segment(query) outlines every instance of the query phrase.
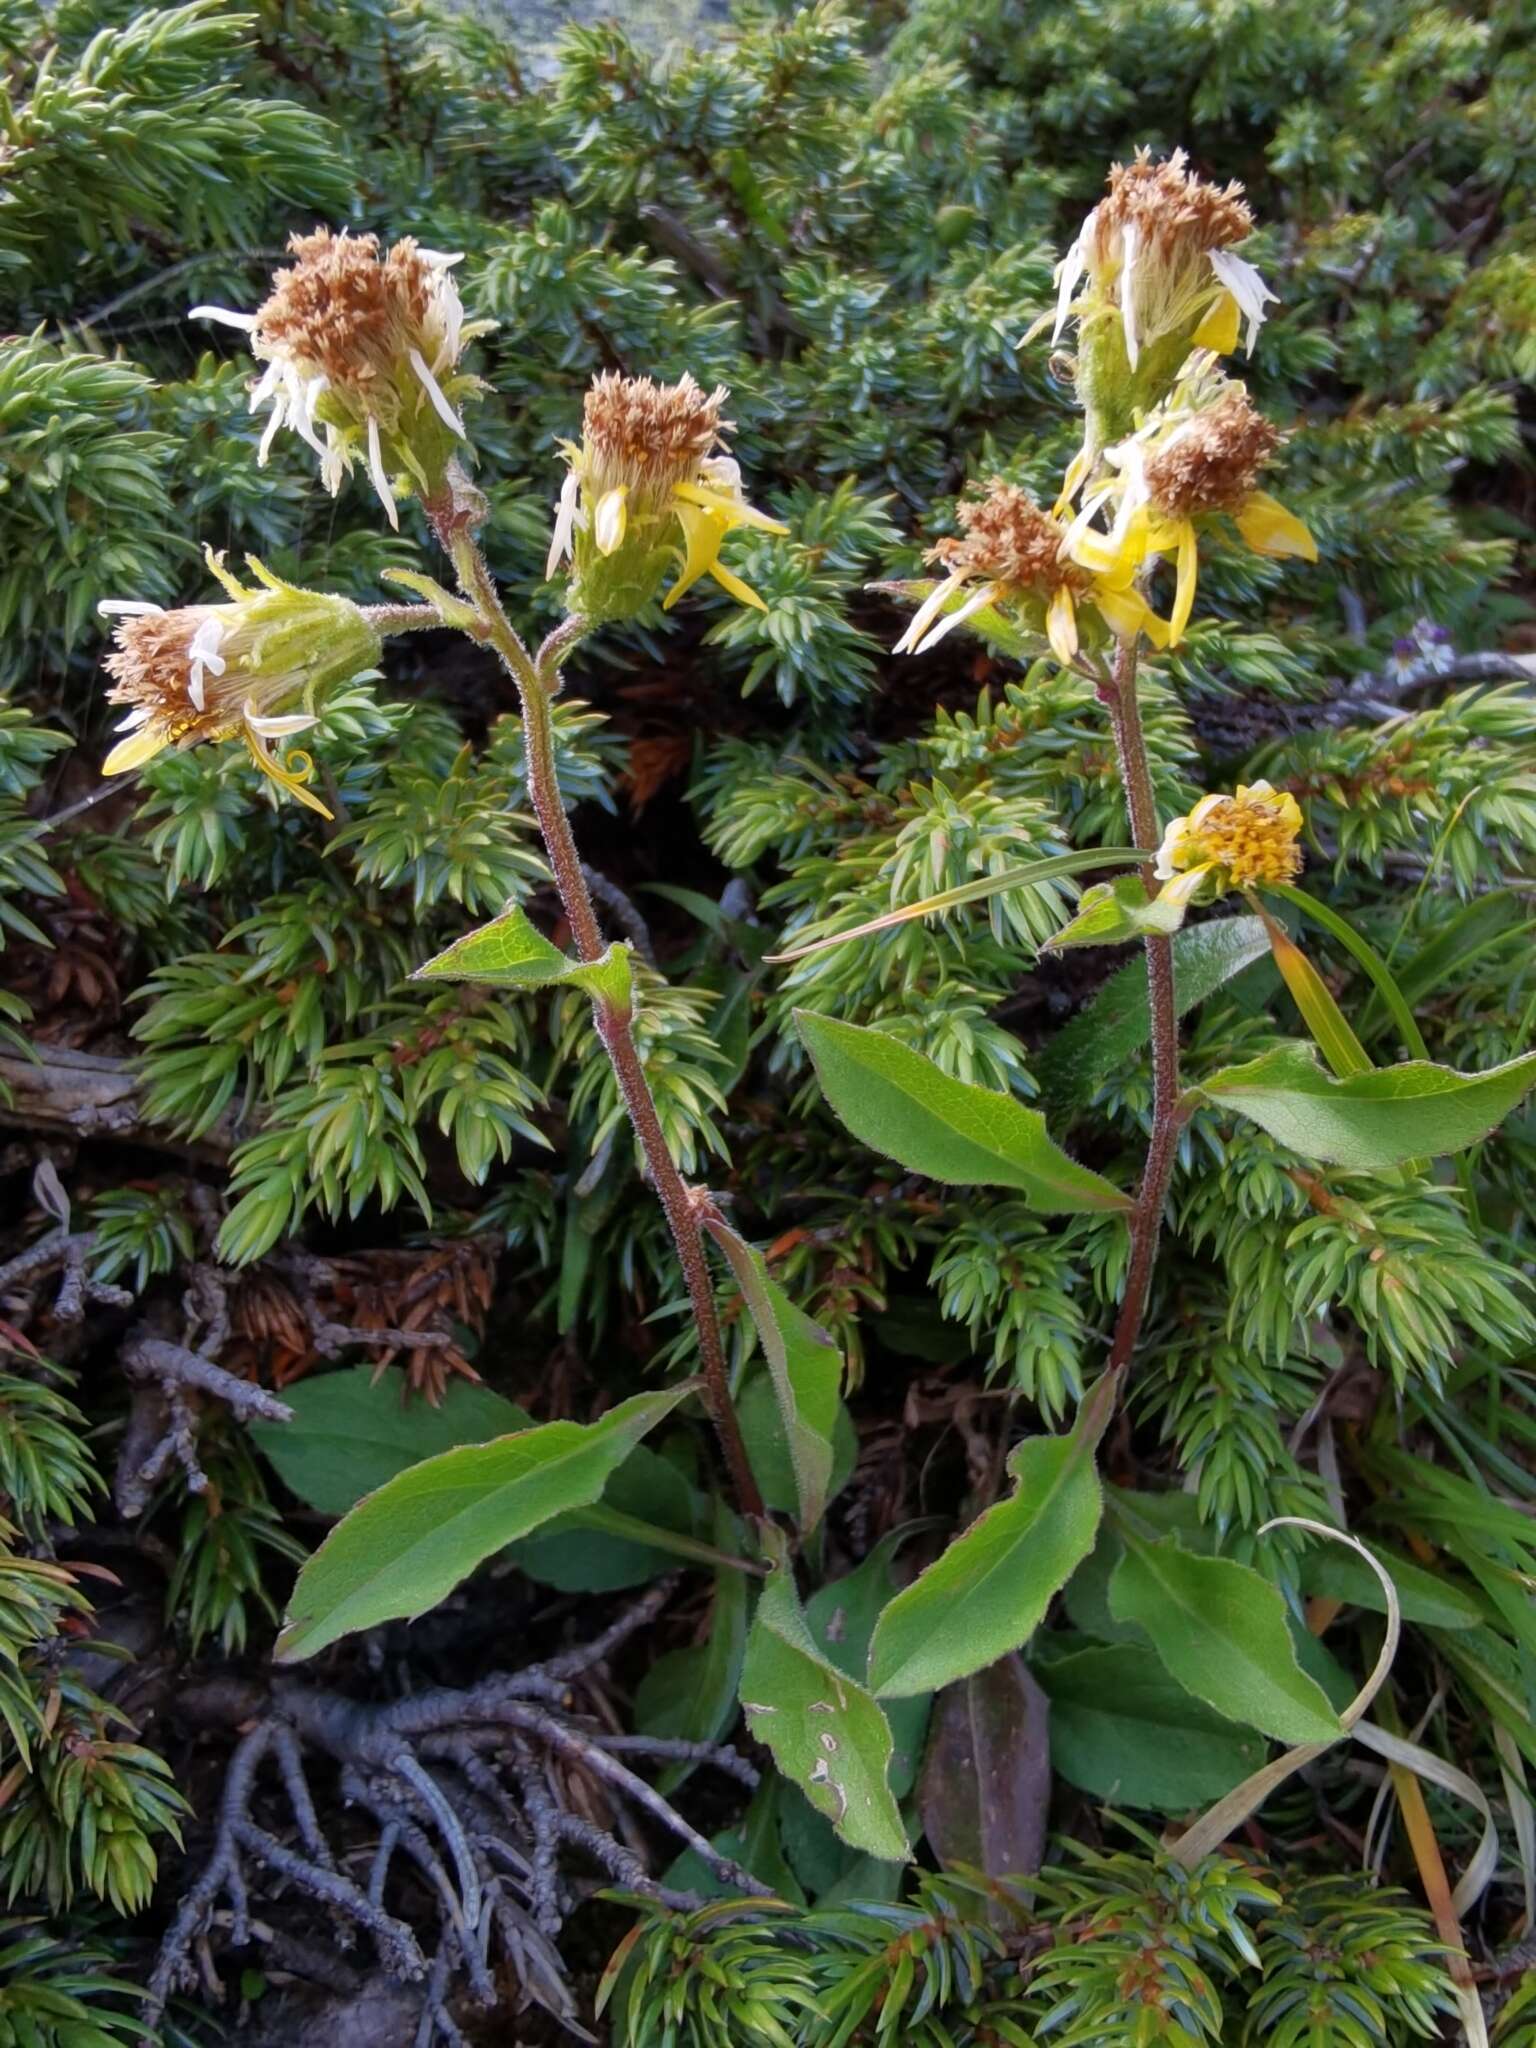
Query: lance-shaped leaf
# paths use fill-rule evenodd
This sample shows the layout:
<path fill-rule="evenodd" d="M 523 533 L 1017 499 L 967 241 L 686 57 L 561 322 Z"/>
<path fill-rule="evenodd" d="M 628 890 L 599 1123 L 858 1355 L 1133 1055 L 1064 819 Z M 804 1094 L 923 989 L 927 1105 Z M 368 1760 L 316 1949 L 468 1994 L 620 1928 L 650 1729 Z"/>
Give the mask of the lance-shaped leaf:
<path fill-rule="evenodd" d="M 486 924 L 462 937 L 414 971 L 412 978 L 470 981 L 489 986 L 529 989 L 568 984 L 579 986 L 620 1008 L 627 1008 L 633 988 L 628 944 L 614 943 L 598 961 L 586 962 L 571 959 L 540 934 L 521 909 L 513 905 Z"/>
<path fill-rule="evenodd" d="M 1101 1083 L 1137 1054 L 1150 1035 L 1146 969 L 1142 961 L 1134 960 L 1118 971 L 1083 1010 L 1062 1028 L 1034 1065 L 1047 1101 L 1063 1111 L 1085 1107 Z M 1261 919 L 1253 916 L 1218 919 L 1181 929 L 1173 938 L 1177 1010 L 1181 1016 L 1265 955 L 1269 947 Z"/>
<path fill-rule="evenodd" d="M 716 1216 L 707 1222 L 740 1287 L 767 1360 L 795 1476 L 800 1525 L 806 1535 L 815 1529 L 825 1508 L 834 1460 L 833 1433 L 838 1418 L 843 1371 L 842 1355 L 825 1331 L 793 1304 L 768 1273 L 764 1256 Z"/>
<path fill-rule="evenodd" d="M 904 905 L 844 931 L 832 933 L 777 954 L 764 955 L 765 965 L 791 964 L 841 945 L 873 936 L 918 919 L 938 915 L 1020 889 L 1034 887 L 1093 868 L 1121 865 L 1148 857 L 1129 847 L 1082 849 L 1005 869 L 954 887 L 908 905 Z"/>
<path fill-rule="evenodd" d="M 1333 1072 L 1342 1079 L 1370 1071 L 1373 1064 L 1316 967 L 1282 927 L 1262 906 L 1257 906 L 1264 923 L 1274 959 L 1300 1013 Z"/>
<path fill-rule="evenodd" d="M 308 1505 L 331 1517 L 341 1517 L 368 1493 L 438 1452 L 511 1435 L 534 1427 L 532 1416 L 484 1386 L 454 1379 L 436 1406 L 410 1394 L 403 1371 L 362 1366 L 306 1378 L 288 1391 L 289 1423 L 251 1423 L 251 1435 L 287 1485 Z M 557 1585 L 597 1583 L 601 1589 L 640 1583 L 678 1556 L 711 1567 L 723 1561 L 720 1550 L 693 1537 L 687 1508 L 693 1491 L 676 1467 L 640 1447 L 628 1454 L 613 1476 L 603 1500 L 559 1518 L 518 1549 L 517 1562 L 529 1575 Z M 541 1547 L 558 1554 L 563 1572 L 548 1571 Z M 627 1506 L 645 1507 L 646 1513 L 625 1512 Z"/>
<path fill-rule="evenodd" d="M 881 1615 L 871 1643 L 869 1681 L 877 1695 L 900 1696 L 936 1690 L 989 1665 L 1026 1642 L 1043 1617 L 1050 1600 L 1092 1548 L 1103 1502 L 1091 1444 L 1075 1436 L 1034 1438 L 1020 1445 L 1008 1460 L 1016 1491 L 975 1520 Z"/>
<path fill-rule="evenodd" d="M 1338 1717 L 1321 1688 L 1298 1666 L 1281 1593 L 1256 1571 L 1232 1560 L 1198 1555 L 1181 1548 L 1175 1536 L 1152 1542 L 1128 1536 L 1127 1549 L 1110 1582 L 1110 1607 L 1117 1620 L 1139 1624 L 1149 1635 L 1160 1660 L 1174 1679 L 1217 1712 L 1287 1743 L 1329 1742 L 1344 1732 Z"/>
<path fill-rule="evenodd" d="M 794 1016 L 830 1105 L 850 1131 L 865 1144 L 914 1171 L 949 1184 L 1001 1186 L 1020 1190 L 1030 1207 L 1057 1213 L 1123 1211 L 1133 1206 L 1131 1197 L 1072 1159 L 1048 1138 L 1043 1117 L 1008 1095 L 955 1079 L 921 1054 L 884 1033 L 799 1010 Z"/>
<path fill-rule="evenodd" d="M 559 1514 L 595 1502 L 609 1477 L 637 1442 L 695 1389 L 690 1382 L 633 1397 L 590 1425 L 560 1420 L 481 1444 L 455 1448 L 413 1466 L 368 1495 L 336 1526 L 299 1574 L 276 1653 L 281 1661 L 299 1661 L 345 1634 L 391 1619 L 414 1617 L 435 1605 L 484 1559 Z"/>
<path fill-rule="evenodd" d="M 1386 963 L 1347 917 L 1290 884 L 1270 885 L 1272 893 L 1288 903 L 1304 917 L 1323 928 L 1343 946 L 1373 982 L 1375 994 L 1367 1016 L 1378 1001 L 1390 1015 L 1410 1058 L 1428 1059 L 1428 1050 L 1400 983 Z"/>
<path fill-rule="evenodd" d="M 766 1524 L 765 1545 L 775 1568 L 761 1596 L 748 1641 L 741 1683 L 741 1699 L 751 1734 L 769 1748 L 777 1765 L 852 1848 L 886 1861 L 906 1861 L 911 1851 L 888 1777 L 894 1742 L 882 1709 L 864 1687 L 838 1670 L 817 1648 L 800 1607 L 783 1539 Z"/>
<path fill-rule="evenodd" d="M 1416 1158 L 1456 1153 L 1486 1136 L 1521 1100 L 1536 1081 L 1536 1053 L 1529 1053 L 1478 1075 L 1419 1060 L 1342 1078 L 1330 1077 L 1305 1041 L 1288 1041 L 1248 1063 L 1219 1071 L 1201 1084 L 1197 1095 L 1245 1115 L 1304 1157 L 1362 1171 L 1376 1171 Z"/>
<path fill-rule="evenodd" d="M 1183 925 L 1187 905 L 1158 895 L 1149 898 L 1140 876 L 1132 874 L 1092 886 L 1082 894 L 1076 916 L 1041 947 L 1042 952 L 1059 951 L 1075 947 L 1124 943 L 1151 935 L 1170 935 Z"/>

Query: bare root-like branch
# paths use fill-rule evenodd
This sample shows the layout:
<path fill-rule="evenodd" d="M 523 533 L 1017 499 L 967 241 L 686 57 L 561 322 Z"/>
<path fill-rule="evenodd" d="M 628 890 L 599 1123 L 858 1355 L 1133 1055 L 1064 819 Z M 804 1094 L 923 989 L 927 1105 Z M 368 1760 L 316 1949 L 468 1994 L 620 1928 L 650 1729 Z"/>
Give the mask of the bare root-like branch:
<path fill-rule="evenodd" d="M 745 1893 L 764 1890 L 636 1772 L 630 1759 L 709 1764 L 750 1787 L 758 1773 L 729 1746 L 624 1734 L 581 1712 L 571 1689 L 660 1611 L 670 1589 L 663 1583 L 640 1595 L 594 1638 L 544 1661 L 460 1688 L 436 1688 L 381 1702 L 361 1701 L 281 1675 L 265 1691 L 221 1681 L 185 1691 L 178 1708 L 198 1725 L 238 1727 L 210 1857 L 168 1930 L 149 1990 L 152 2017 L 176 1986 L 202 1980 L 219 1989 L 208 1939 L 216 1929 L 236 1948 L 257 1939 L 249 1893 L 274 1882 L 331 1910 L 337 1947 L 363 1932 L 391 1978 L 425 1981 L 416 2040 L 426 2048 L 463 2041 L 453 2001 L 497 2002 L 496 1962 L 511 1968 L 523 1992 L 577 2034 L 574 1997 L 553 1944 L 575 1903 L 605 1882 L 686 1907 L 698 1900 L 659 1885 L 648 1857 L 659 1835 L 689 1846 L 723 1882 Z M 342 1849 L 326 1840 L 311 1792 L 311 1766 L 317 1759 L 336 1767 L 341 1800 L 374 1832 Z M 280 1798 L 282 1817 L 257 1816 L 257 1801 Z M 430 1936 L 400 1916 L 436 1921 Z M 344 1874 L 344 1864 L 367 1872 L 360 1884 Z"/>
<path fill-rule="evenodd" d="M 0 1267 L 0 1299 L 56 1271 L 60 1276 L 51 1312 L 56 1321 L 67 1324 L 80 1323 L 89 1304 L 131 1308 L 135 1298 L 130 1291 L 92 1276 L 89 1263 L 97 1241 L 93 1231 L 74 1232 L 61 1223 Z"/>

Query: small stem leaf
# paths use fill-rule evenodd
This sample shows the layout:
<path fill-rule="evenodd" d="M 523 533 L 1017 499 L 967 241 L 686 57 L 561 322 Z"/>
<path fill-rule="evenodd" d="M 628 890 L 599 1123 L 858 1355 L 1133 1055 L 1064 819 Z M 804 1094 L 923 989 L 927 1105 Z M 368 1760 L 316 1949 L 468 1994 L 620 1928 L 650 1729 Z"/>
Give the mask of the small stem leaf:
<path fill-rule="evenodd" d="M 924 917 L 938 915 L 1015 890 L 1032 887 L 1094 868 L 1142 861 L 1151 857 L 1134 848 L 1096 848 L 1081 850 L 1002 870 L 893 910 L 850 929 L 780 953 L 763 956 L 766 964 L 776 965 L 793 963 Z"/>
<path fill-rule="evenodd" d="M 434 1606 L 484 1559 L 557 1515 L 592 1503 L 633 1446 L 697 1387 L 690 1382 L 631 1398 L 589 1426 L 560 1420 L 484 1443 L 455 1448 L 413 1466 L 366 1497 L 337 1525 L 300 1572 L 276 1653 L 280 1661 L 301 1661 L 339 1637 L 389 1619 L 412 1618 Z"/>
<path fill-rule="evenodd" d="M 1406 998 L 1387 965 L 1357 930 L 1340 914 L 1292 884 L 1271 885 L 1272 892 L 1329 933 L 1351 954 L 1373 983 L 1376 994 L 1389 1013 L 1411 1058 L 1428 1059 L 1427 1047 Z"/>
<path fill-rule="evenodd" d="M 870 1650 L 870 1685 L 881 1696 L 902 1696 L 936 1690 L 990 1665 L 1028 1641 L 1053 1597 L 1092 1548 L 1102 1507 L 1101 1489 L 1090 1446 L 1078 1436 L 1032 1438 L 1016 1448 L 1008 1463 L 1016 1484 L 1014 1494 L 986 1511 L 884 1610 L 876 1626 Z"/>
<path fill-rule="evenodd" d="M 1041 947 L 1042 954 L 1082 946 L 1116 944 L 1140 940 L 1149 934 L 1169 935 L 1182 928 L 1187 905 L 1157 895 L 1149 897 L 1140 876 L 1132 873 L 1087 889 L 1081 898 L 1076 916 Z"/>
<path fill-rule="evenodd" d="M 1316 968 L 1276 920 L 1256 904 L 1266 929 L 1274 959 L 1307 1026 L 1334 1072 L 1342 1079 L 1371 1071 L 1373 1065 Z"/>
<path fill-rule="evenodd" d="M 825 1331 L 793 1304 L 768 1273 L 764 1257 L 717 1216 L 706 1222 L 740 1287 L 769 1368 L 795 1476 L 801 1531 L 808 1536 L 818 1526 L 827 1501 L 834 1463 L 833 1432 L 838 1420 L 843 1373 L 843 1357 Z"/>
<path fill-rule="evenodd" d="M 1086 1007 L 1057 1034 L 1034 1065 L 1047 1101 L 1061 1111 L 1076 1111 L 1086 1106 L 1099 1086 L 1138 1053 L 1150 1037 L 1146 969 L 1134 960 L 1118 971 Z M 1221 919 L 1181 929 L 1173 937 L 1177 1009 L 1181 1017 L 1268 953 L 1268 941 L 1262 922 L 1256 915 Z"/>
<path fill-rule="evenodd" d="M 479 638 L 481 626 L 480 616 L 474 607 L 448 591 L 437 581 L 425 573 L 398 568 L 386 568 L 381 573 L 382 580 L 408 589 L 421 598 L 435 610 L 444 626 L 468 632 Z"/>
<path fill-rule="evenodd" d="M 414 971 L 412 980 L 465 980 L 489 986 L 530 989 L 569 984 L 579 985 L 621 1009 L 628 1008 L 632 980 L 628 943 L 615 942 L 601 958 L 587 963 L 570 958 L 541 935 L 521 909 L 514 906 L 458 940 Z"/>
<path fill-rule="evenodd" d="M 1054 1213 L 1125 1211 L 1133 1207 L 1132 1198 L 1072 1159 L 1048 1138 L 1043 1117 L 1008 1095 L 954 1079 L 923 1055 L 878 1030 L 856 1026 L 800 1010 L 794 1014 L 829 1104 L 857 1139 L 912 1170 L 947 1184 L 1001 1186 L 1020 1190 L 1031 1207 Z"/>
<path fill-rule="evenodd" d="M 1173 1536 L 1151 1543 L 1126 1533 L 1127 1549 L 1110 1582 L 1110 1606 L 1115 1619 L 1144 1628 L 1168 1673 L 1196 1697 L 1234 1721 L 1290 1743 L 1328 1742 L 1344 1731 L 1321 1688 L 1298 1666 L 1280 1591 L 1256 1571 L 1234 1561 L 1184 1551 Z"/>
<path fill-rule="evenodd" d="M 1411 1159 L 1456 1153 L 1486 1137 L 1536 1084 L 1536 1051 L 1477 1075 L 1418 1060 L 1337 1079 L 1327 1074 L 1306 1042 L 1290 1041 L 1241 1066 L 1221 1070 L 1200 1084 L 1197 1096 L 1242 1113 L 1304 1157 L 1359 1171 L 1378 1171 Z"/>
<path fill-rule="evenodd" d="M 830 1821 L 840 1837 L 854 1849 L 885 1861 L 906 1862 L 911 1854 L 905 1828 L 887 1777 L 894 1744 L 883 1710 L 864 1687 L 842 1673 L 817 1649 L 800 1607 L 783 1538 L 765 1524 L 765 1546 L 776 1567 L 764 1588 L 748 1640 L 741 1683 L 741 1699 L 751 1734 L 769 1748 L 780 1771 L 800 1787 L 810 1804 Z"/>

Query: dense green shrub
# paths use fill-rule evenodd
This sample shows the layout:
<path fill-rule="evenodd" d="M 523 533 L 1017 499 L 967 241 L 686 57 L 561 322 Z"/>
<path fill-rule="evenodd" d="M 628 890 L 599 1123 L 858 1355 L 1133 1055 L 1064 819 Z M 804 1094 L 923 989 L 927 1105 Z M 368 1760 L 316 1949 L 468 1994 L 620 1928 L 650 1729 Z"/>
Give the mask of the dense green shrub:
<path fill-rule="evenodd" d="M 740 1819 L 697 1814 L 794 1912 L 647 1903 L 609 1986 L 620 2041 L 669 2041 L 663 1983 L 700 2041 L 1393 2042 L 1480 2020 L 1455 1941 L 1490 1954 L 1512 1938 L 1532 1882 L 1530 1219 L 1536 1147 L 1518 1086 L 1458 1141 L 1342 1158 L 1245 1117 L 1220 1077 L 1315 1033 L 1336 1071 L 1418 1058 L 1478 1076 L 1527 1055 L 1536 1003 L 1526 902 L 1536 832 L 1524 440 L 1533 356 L 1536 55 L 1524 9 L 1148 0 L 745 6 L 719 41 L 658 56 L 608 25 L 529 49 L 514 25 L 408 0 L 169 7 L 0 0 L 0 291 L 0 944 L 0 1082 L 29 1151 L 0 1284 L 0 1864 L 15 1925 L 0 1952 L 0 2042 L 131 2039 L 106 1948 L 65 1949 L 86 1896 L 137 1913 L 183 1822 L 175 1771 L 78 1669 L 102 1470 L 164 1576 L 169 1657 L 264 1659 L 298 1559 L 366 1483 L 314 1492 L 286 1450 L 345 1378 L 349 1436 L 387 1428 L 399 1387 L 328 1369 L 341 1353 L 404 1358 L 439 1450 L 493 1433 L 466 1373 L 565 1425 L 698 1370 L 698 1331 L 602 1045 L 621 1000 L 544 963 L 542 987 L 411 976 L 508 904 L 565 945 L 518 694 L 433 541 L 472 530 L 529 645 L 560 624 L 571 588 L 545 557 L 584 390 L 605 373 L 723 385 L 747 496 L 787 531 L 734 530 L 721 558 L 762 608 L 704 581 L 676 610 L 610 590 L 602 633 L 547 665 L 551 751 L 606 939 L 628 942 L 635 1037 L 670 1158 L 712 1192 L 713 1294 L 757 1488 L 803 1526 L 798 1587 L 782 1558 L 752 1636 L 797 1645 L 833 1687 L 862 1680 L 875 1611 L 1023 1473 L 1027 1499 L 1058 1444 L 1101 1440 L 1110 1512 L 1027 1651 L 1050 1710 L 1061 1853 L 1034 1890 L 982 1844 L 949 1853 L 962 1768 L 916 1775 L 933 1683 L 889 1689 L 900 1825 L 950 1872 L 909 1882 L 780 1779 Z M 1184 1082 L 1203 1089 L 1174 1134 L 1155 1091 L 1144 969 L 1132 953 L 1046 946 L 1078 911 L 1141 927 L 1071 854 L 1132 845 L 1106 693 L 1005 602 L 916 657 L 893 653 L 975 488 L 999 477 L 1049 505 L 1097 403 L 1081 340 L 1051 341 L 1056 265 L 1114 162 L 1145 146 L 1244 185 L 1259 228 L 1243 246 L 1280 295 L 1243 375 L 1284 438 L 1264 479 L 1317 541 L 1308 567 L 1202 534 L 1197 611 L 1177 645 L 1145 649 L 1137 691 L 1156 824 L 1261 779 L 1301 806 L 1308 895 L 1196 913 L 1178 936 Z M 301 434 L 263 441 L 242 337 L 187 310 L 259 305 L 289 239 L 321 223 L 448 252 L 477 336 L 444 403 L 465 409 L 481 503 L 418 486 L 384 517 L 359 429 L 355 473 L 328 497 Z M 253 595 L 265 575 L 350 604 L 303 616 L 312 649 L 352 632 L 283 786 L 241 745 L 161 750 L 134 782 L 97 782 L 110 736 L 100 604 L 207 605 L 208 546 Z M 1102 1369 L 1135 1262 L 1125 1213 L 1043 1214 L 1026 1187 L 891 1165 L 834 1117 L 808 1055 L 819 1024 L 873 1029 L 947 1078 L 1036 1111 L 1100 1187 L 1135 1188 L 1157 1130 L 1167 1139 L 1167 1222 L 1130 1373 Z M 1434 1915 L 1347 1877 L 1377 1845 L 1360 1746 L 1340 1741 L 1264 1806 L 1245 1856 L 1102 1848 L 1090 1806 L 1191 1817 L 1335 1708 L 1372 1673 L 1388 1601 L 1359 1554 L 1267 1523 L 1279 1515 L 1356 1531 L 1388 1565 L 1405 1625 L 1370 1760 L 1404 1818 L 1380 1859 Z M 525 1578 L 597 1598 L 713 1552 L 774 1554 L 723 1482 L 696 1402 L 614 1478 L 604 1504 L 672 1537 L 614 1555 L 557 1533 L 519 1547 Z M 1293 1633 L 1280 1678 L 1300 1710 L 1221 1714 L 1231 1695 L 1151 1650 L 1124 1560 L 1172 1555 L 1210 1592 L 1217 1559 Z M 641 1730 L 713 1743 L 736 1728 L 741 1652 L 720 1565 L 712 1627 L 677 1624 L 632 1671 Z M 82 1048 L 134 1077 L 117 1123 L 83 1120 L 66 1056 Z M 182 1340 L 225 1376 L 161 1413 L 141 1361 Z M 792 1459 L 757 1350 L 799 1385 L 808 1435 Z M 448 436 L 419 392 L 386 466 Z M 953 901 L 869 940 L 800 951 L 949 891 Z M 1422 1796 L 1393 1739 L 1462 1766 Z M 1016 1700 L 999 1743 L 1010 1783 L 1029 1772 Z M 1501 1858 L 1479 1850 L 1473 1797 L 1490 1801 Z M 808 1315 L 843 1355 L 842 1406 Z M 604 599 L 589 545 L 577 595 Z M 731 1988 L 714 2036 L 703 1985 Z"/>

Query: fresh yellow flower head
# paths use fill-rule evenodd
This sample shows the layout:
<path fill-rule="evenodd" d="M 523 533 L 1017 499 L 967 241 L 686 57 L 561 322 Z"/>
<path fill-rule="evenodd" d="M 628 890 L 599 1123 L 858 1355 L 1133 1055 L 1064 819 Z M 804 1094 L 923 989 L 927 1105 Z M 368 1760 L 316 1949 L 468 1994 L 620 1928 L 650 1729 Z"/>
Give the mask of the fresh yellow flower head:
<path fill-rule="evenodd" d="M 1160 895 L 1169 902 L 1187 903 L 1198 891 L 1213 897 L 1232 889 L 1290 882 L 1302 871 L 1303 855 L 1298 842 L 1304 819 L 1295 797 L 1261 780 L 1250 786 L 1239 785 L 1233 795 L 1211 794 L 1202 798 L 1188 815 L 1173 820 L 1165 830 L 1154 873 L 1167 884 Z"/>
<path fill-rule="evenodd" d="M 316 692 L 374 665 L 380 653 L 380 639 L 360 609 L 345 599 L 295 588 L 273 577 L 255 557 L 246 558 L 261 588 L 246 589 L 210 554 L 209 566 L 233 601 L 166 610 L 154 604 L 106 600 L 99 609 L 118 618 L 114 645 L 103 664 L 114 682 L 108 701 L 130 708 L 117 729 L 126 735 L 112 748 L 102 767 L 108 776 L 136 770 L 167 748 L 240 738 L 265 776 L 301 803 L 329 818 L 330 812 L 306 787 L 313 765 L 302 751 L 279 761 L 270 744 L 314 726 Z"/>
<path fill-rule="evenodd" d="M 981 497 L 961 500 L 956 509 L 963 534 L 938 540 L 926 557 L 948 572 L 921 604 L 895 648 L 897 652 L 924 653 L 956 626 L 990 605 L 1017 611 L 1033 630 L 1044 630 L 1054 653 L 1064 665 L 1071 662 L 1079 647 L 1078 608 L 1085 603 L 1095 608 L 1115 633 L 1145 631 L 1158 638 L 1160 625 L 1130 586 L 1134 569 L 1104 577 L 1074 561 L 1067 549 L 1068 529 L 1061 521 L 1041 510 L 1021 487 L 994 477 Z"/>
<path fill-rule="evenodd" d="M 1191 347 L 1203 346 L 1224 354 L 1236 347 L 1241 323 L 1250 353 L 1273 295 L 1255 268 L 1232 251 L 1252 231 L 1252 215 L 1236 182 L 1219 188 L 1191 174 L 1182 149 L 1159 163 L 1142 149 L 1131 164 L 1111 167 L 1106 195 L 1088 216 L 1074 244 L 1057 268 L 1056 340 L 1074 313 L 1079 323 L 1077 387 L 1089 419 L 1088 445 L 1094 450 L 1130 431 L 1137 412 L 1145 412 L 1166 393 Z M 1085 274 L 1089 285 L 1081 297 L 1073 297 Z"/>
<path fill-rule="evenodd" d="M 721 417 L 727 390 L 706 393 L 688 374 L 674 385 L 606 372 L 594 381 L 585 398 L 581 444 L 560 443 L 569 470 L 556 507 L 556 521 L 546 572 L 552 577 L 564 558 L 573 560 L 572 607 L 594 623 L 633 616 L 654 598 L 681 545 L 683 567 L 663 602 L 668 609 L 705 574 L 740 602 L 764 611 L 763 600 L 719 561 L 719 545 L 728 532 L 743 526 L 782 535 L 789 529 L 746 503 L 737 463 L 722 451 L 732 423 Z"/>
<path fill-rule="evenodd" d="M 275 273 L 271 293 L 253 315 L 208 305 L 193 308 L 191 317 L 218 320 L 248 332 L 253 354 L 267 366 L 252 393 L 251 408 L 271 407 L 258 456 L 264 465 L 277 431 L 286 424 L 319 455 L 322 479 L 334 496 L 356 461 L 362 460 L 392 526 L 398 527 L 397 492 L 413 486 L 425 497 L 440 489 L 449 460 L 465 436 L 457 405 L 483 388 L 479 380 L 458 371 L 465 346 L 495 323 L 467 323 L 450 268 L 461 258 L 428 251 L 407 237 L 381 255 L 378 237 L 320 230 L 288 242 L 295 263 Z"/>
<path fill-rule="evenodd" d="M 1282 438 L 1277 429 L 1254 408 L 1242 383 L 1224 376 L 1212 354 L 1201 349 L 1190 357 L 1172 392 L 1125 441 L 1104 451 L 1110 474 L 1090 490 L 1069 530 L 1069 546 L 1076 561 L 1107 575 L 1134 573 L 1156 556 L 1171 555 L 1177 564 L 1176 591 L 1168 626 L 1171 644 L 1181 640 L 1192 612 L 1198 573 L 1197 520 L 1219 513 L 1229 517 L 1254 552 L 1317 560 L 1316 544 L 1305 524 L 1255 485 L 1260 472 Z M 1113 517 L 1107 532 L 1094 523 L 1101 513 Z"/>

